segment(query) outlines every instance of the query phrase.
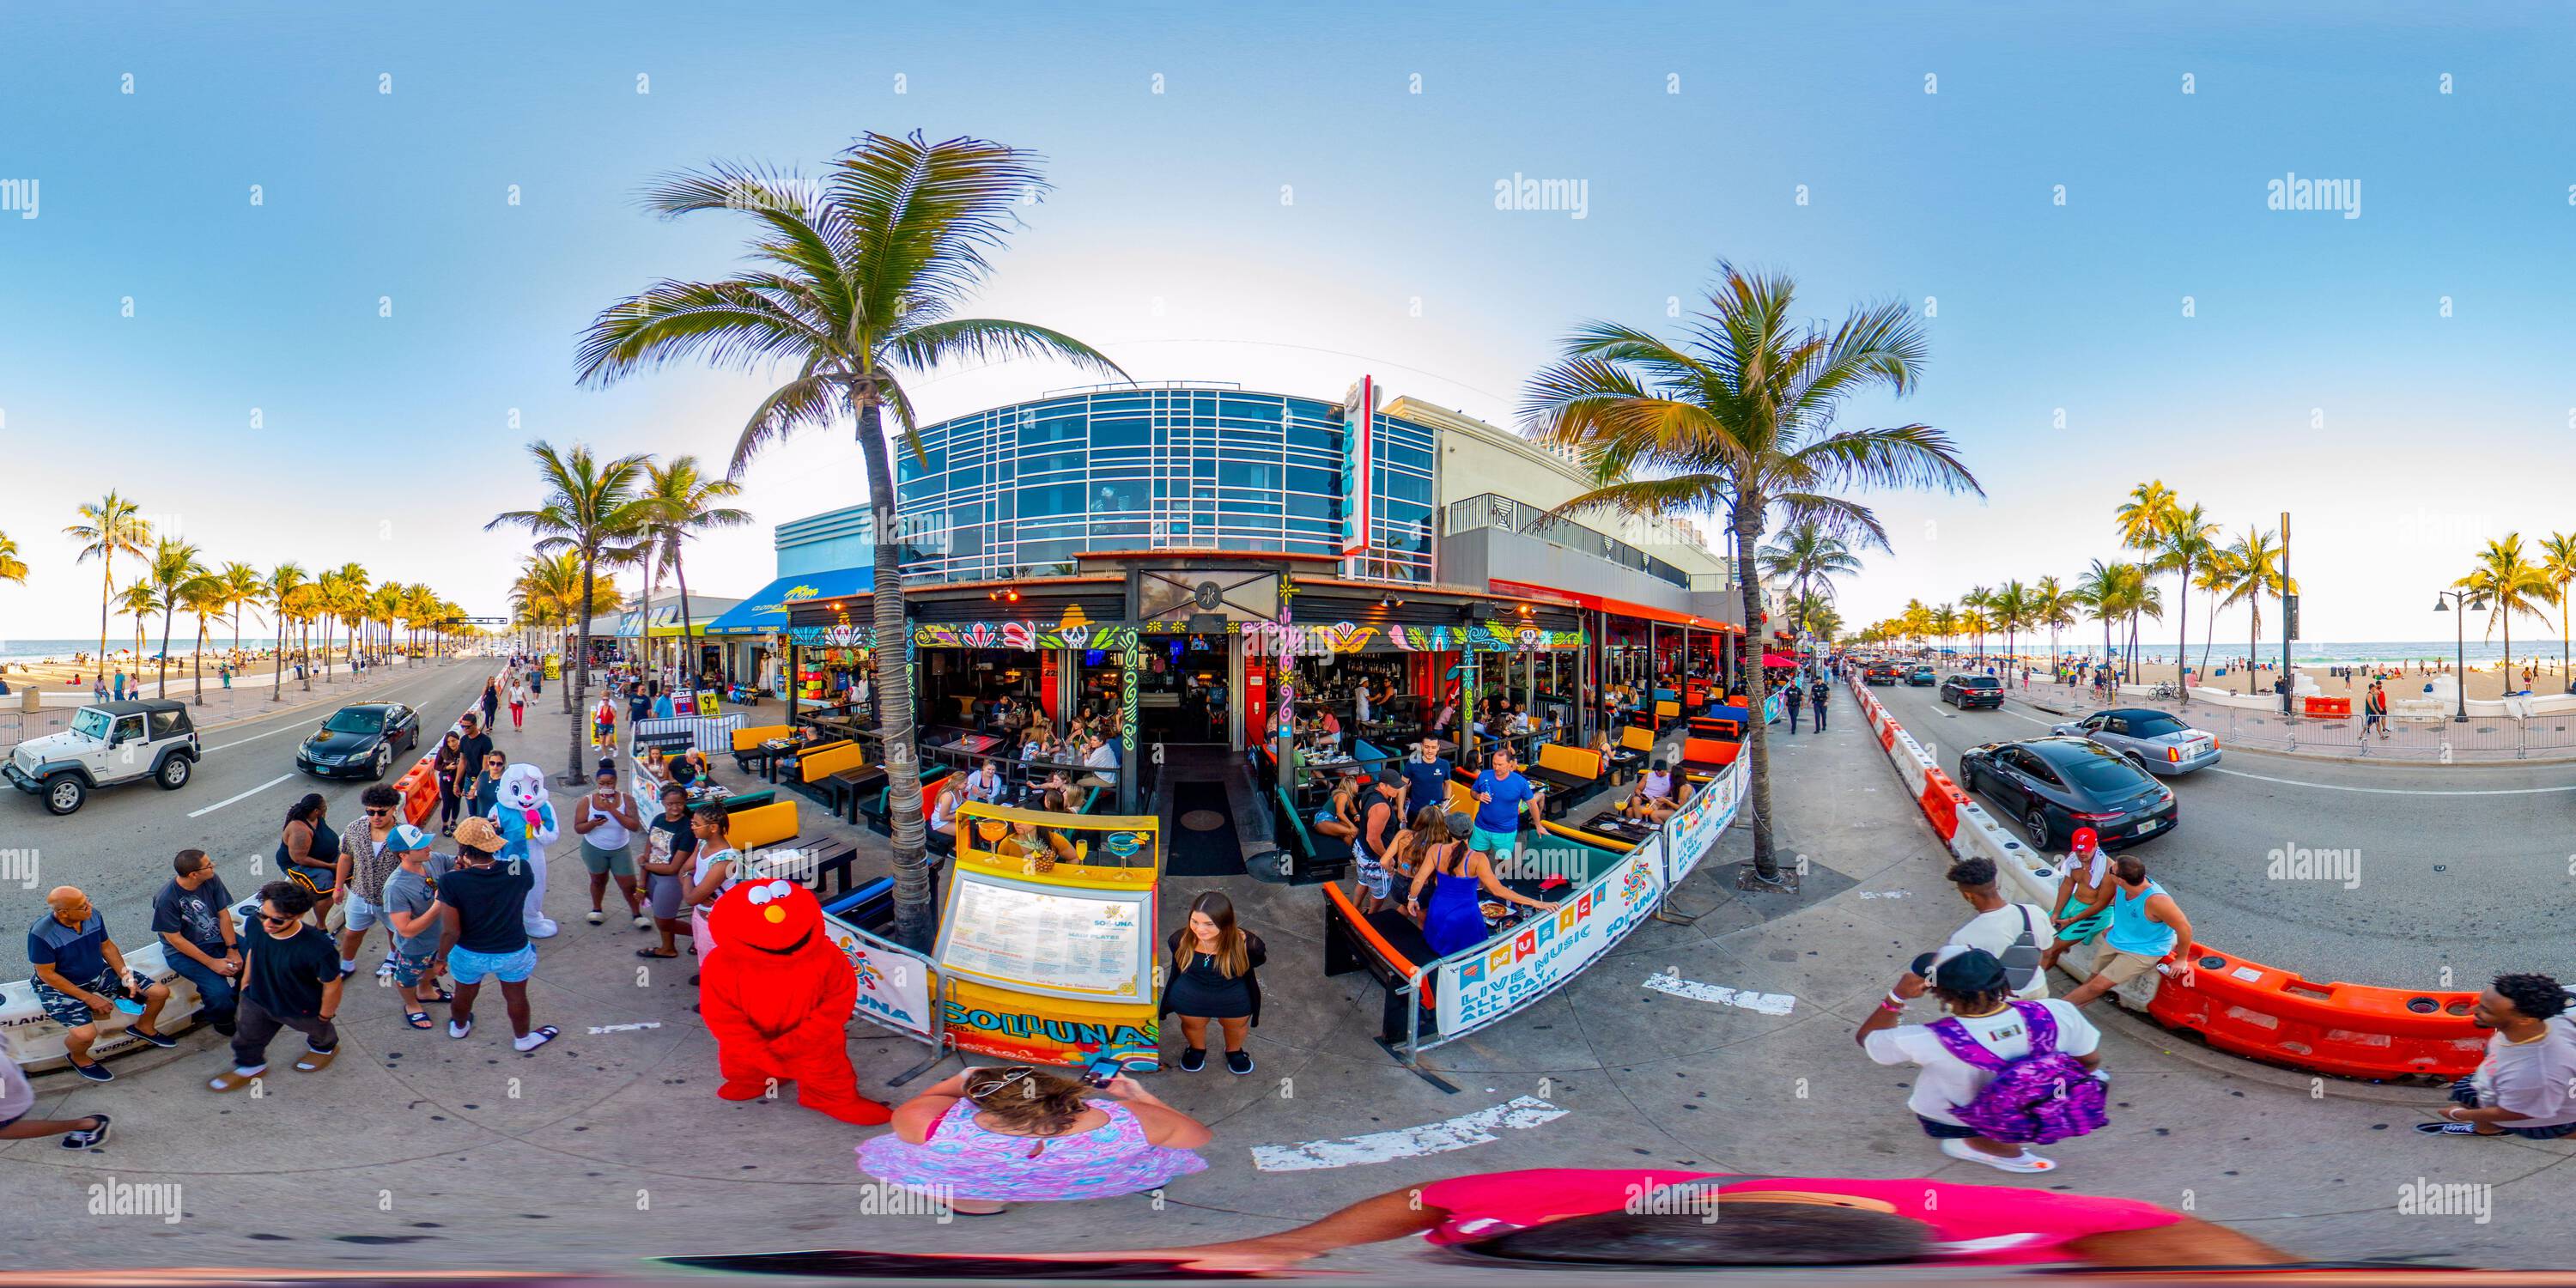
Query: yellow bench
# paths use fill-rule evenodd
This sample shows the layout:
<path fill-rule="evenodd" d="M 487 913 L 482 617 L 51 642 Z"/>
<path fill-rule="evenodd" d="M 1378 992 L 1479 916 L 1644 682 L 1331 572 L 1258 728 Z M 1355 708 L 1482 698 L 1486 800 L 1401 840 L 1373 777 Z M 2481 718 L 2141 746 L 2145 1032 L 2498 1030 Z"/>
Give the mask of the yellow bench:
<path fill-rule="evenodd" d="M 1632 725 L 1621 731 L 1621 748 L 1626 751 L 1642 753 L 1651 753 L 1656 745 L 1655 735 L 1652 731 L 1640 726 Z"/>
<path fill-rule="evenodd" d="M 736 849 L 747 853 L 793 839 L 799 834 L 800 826 L 796 802 L 781 800 L 731 815 L 728 821 L 728 842 Z"/>
<path fill-rule="evenodd" d="M 1600 788 L 1604 768 L 1600 754 L 1587 748 L 1552 743 L 1543 746 L 1530 773 L 1547 791 L 1543 809 L 1560 815 L 1573 804 L 1587 798 Z"/>
<path fill-rule="evenodd" d="M 773 739 L 782 739 L 792 736 L 793 726 L 779 724 L 748 727 L 736 730 L 731 735 L 731 750 L 738 755 L 757 749 L 762 742 Z"/>
<path fill-rule="evenodd" d="M 799 758 L 798 767 L 799 778 L 802 783 L 811 784 L 827 776 L 865 765 L 864 749 L 856 743 L 845 742 L 805 753 Z"/>
<path fill-rule="evenodd" d="M 1677 701 L 1665 700 L 1655 703 L 1653 711 L 1656 728 L 1660 729 L 1679 719 L 1681 707 Z"/>

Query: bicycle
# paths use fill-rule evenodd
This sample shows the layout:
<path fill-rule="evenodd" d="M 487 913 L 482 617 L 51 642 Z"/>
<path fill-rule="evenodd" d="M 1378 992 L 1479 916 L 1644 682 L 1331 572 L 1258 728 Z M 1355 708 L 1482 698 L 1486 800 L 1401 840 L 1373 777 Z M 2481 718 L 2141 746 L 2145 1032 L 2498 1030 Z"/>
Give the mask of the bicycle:
<path fill-rule="evenodd" d="M 2178 699 L 2181 695 L 2177 685 L 2161 682 L 2153 686 L 2150 692 L 2150 698 L 2164 700 Z"/>

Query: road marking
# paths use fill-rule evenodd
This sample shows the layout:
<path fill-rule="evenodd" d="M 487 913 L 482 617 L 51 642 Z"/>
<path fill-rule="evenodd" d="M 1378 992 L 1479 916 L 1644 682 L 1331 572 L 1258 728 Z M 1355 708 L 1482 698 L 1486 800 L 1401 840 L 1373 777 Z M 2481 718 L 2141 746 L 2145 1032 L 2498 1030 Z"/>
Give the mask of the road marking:
<path fill-rule="evenodd" d="M 1531 1129 L 1567 1115 L 1567 1111 L 1535 1097 L 1521 1096 L 1498 1106 L 1442 1121 L 1410 1128 L 1292 1145 L 1252 1146 L 1251 1153 L 1257 1170 L 1273 1172 L 1313 1170 L 1377 1163 L 1465 1149 L 1497 1140 L 1496 1131 Z"/>
<path fill-rule="evenodd" d="M 2576 784 L 2543 787 L 2508 789 L 2408 789 L 2350 786 L 2274 777 L 2214 766 L 2202 771 L 2218 774 L 2280 784 L 2354 793 L 2423 796 L 2503 796 L 2559 793 L 2576 791 Z"/>
<path fill-rule="evenodd" d="M 300 723 L 285 726 L 267 733 L 256 735 L 207 748 L 209 752 L 221 751 L 303 727 Z"/>
<path fill-rule="evenodd" d="M 289 772 L 227 799 L 191 812 L 186 817 L 195 818 L 238 802 L 276 785 L 290 780 L 296 777 L 295 773 Z"/>
<path fill-rule="evenodd" d="M 661 1027 L 660 1022 L 641 1022 L 601 1026 L 592 1026 L 588 1028 L 588 1034 L 595 1035 L 622 1032 L 655 1029 Z"/>
<path fill-rule="evenodd" d="M 1744 1009 L 1767 1015 L 1784 1016 L 1790 1014 L 1795 1003 L 1791 995 L 1758 993 L 1682 979 L 1675 975 L 1656 973 L 1645 978 L 1644 987 L 1687 999 Z"/>

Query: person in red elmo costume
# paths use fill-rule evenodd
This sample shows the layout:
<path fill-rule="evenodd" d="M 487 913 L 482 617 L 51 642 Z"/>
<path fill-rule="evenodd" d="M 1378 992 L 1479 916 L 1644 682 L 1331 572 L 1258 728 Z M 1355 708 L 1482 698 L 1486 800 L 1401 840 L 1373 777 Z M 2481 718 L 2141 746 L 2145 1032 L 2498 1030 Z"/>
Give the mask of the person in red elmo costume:
<path fill-rule="evenodd" d="M 776 1083 L 795 1082 L 799 1104 L 851 1124 L 882 1125 L 891 1119 L 889 1107 L 859 1095 L 844 1032 L 856 1003 L 856 979 L 848 958 L 831 942 L 819 903 L 805 887 L 782 879 L 739 884 L 722 896 L 709 912 L 709 930 L 717 946 L 702 965 L 700 1014 L 719 1044 L 722 1098 L 739 1101 L 760 1098 Z"/>

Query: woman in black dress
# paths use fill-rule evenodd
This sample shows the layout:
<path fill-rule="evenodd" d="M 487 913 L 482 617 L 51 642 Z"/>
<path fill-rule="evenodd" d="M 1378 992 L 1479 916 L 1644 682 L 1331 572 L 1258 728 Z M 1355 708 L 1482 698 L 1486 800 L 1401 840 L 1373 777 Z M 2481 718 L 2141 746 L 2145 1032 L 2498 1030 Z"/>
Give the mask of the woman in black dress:
<path fill-rule="evenodd" d="M 1247 1030 L 1258 1023 L 1261 999 L 1256 973 L 1267 957 L 1261 937 L 1238 927 L 1230 900 L 1221 893 L 1207 891 L 1193 900 L 1186 925 L 1171 934 L 1172 967 L 1161 1005 L 1161 1013 L 1178 1015 L 1186 1042 L 1179 1068 L 1195 1072 L 1205 1067 L 1207 1026 L 1212 1019 L 1220 1026 L 1225 1043 L 1227 1068 L 1236 1075 L 1252 1073 L 1255 1062 L 1242 1048 Z"/>

